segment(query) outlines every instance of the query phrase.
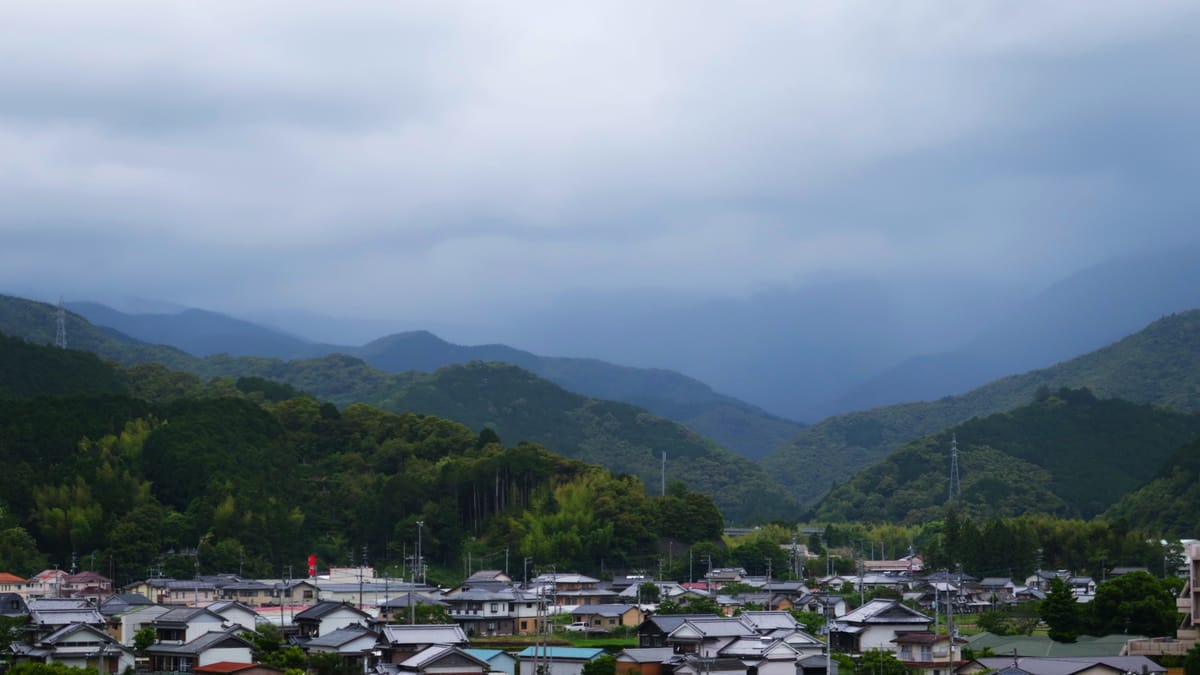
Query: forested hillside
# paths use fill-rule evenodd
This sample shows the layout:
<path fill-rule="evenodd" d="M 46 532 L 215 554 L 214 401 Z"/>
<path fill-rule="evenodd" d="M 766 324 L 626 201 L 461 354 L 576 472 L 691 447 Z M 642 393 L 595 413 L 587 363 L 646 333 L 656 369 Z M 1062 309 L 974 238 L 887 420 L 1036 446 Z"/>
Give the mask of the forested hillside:
<path fill-rule="evenodd" d="M 1192 538 L 1200 531 L 1200 441 L 1181 447 L 1151 481 L 1137 490 L 1124 496 L 1105 513 L 1106 518 L 1127 523 L 1132 527 L 1161 532 L 1164 536 L 1174 538 Z"/>
<path fill-rule="evenodd" d="M 154 403 L 124 395 L 2 398 L 0 407 L 0 568 L 25 575 L 75 554 L 93 560 L 92 569 L 111 570 L 119 582 L 145 575 L 151 565 L 166 563 L 168 574 L 226 571 L 243 567 L 247 575 L 276 576 L 314 551 L 325 564 L 341 564 L 365 550 L 378 565 L 398 561 L 416 538 L 416 520 L 424 521 L 424 548 L 431 563 L 455 567 L 466 549 L 484 561 L 505 550 L 586 571 L 608 566 L 650 565 L 662 535 L 686 542 L 718 539 L 723 521 L 710 498 L 676 489 L 669 496 L 649 497 L 640 480 L 553 455 L 533 443 L 503 444 L 491 430 L 478 435 L 458 422 L 412 413 L 397 415 L 357 403 L 342 410 L 314 400 L 267 381 L 244 379 L 221 396 L 222 383 L 202 385 L 208 398 L 183 397 Z M 130 389 L 171 389 L 137 382 L 144 376 L 162 378 L 158 369 L 125 372 Z M 42 350 L 49 361 L 58 350 L 5 340 L 0 348 Z M 48 380 L 72 369 L 33 368 Z"/>
<path fill-rule="evenodd" d="M 938 434 L 911 443 L 837 487 L 816 506 L 816 518 L 821 521 L 870 520 L 917 522 L 936 517 L 949 500 L 951 438 L 958 438 L 961 497 L 954 506 L 978 519 L 1038 513 L 1074 518 L 1091 518 L 1101 513 L 1123 495 L 1137 488 L 1156 474 L 1177 448 L 1200 437 L 1200 415 L 1180 413 L 1153 406 L 1132 404 L 1118 399 L 1098 399 L 1086 390 L 1063 389 L 1053 393 L 1043 390 L 1034 402 L 1010 412 L 970 420 Z"/>
<path fill-rule="evenodd" d="M 975 417 L 1007 411 L 1031 401 L 1039 389 L 1087 388 L 1100 397 L 1121 398 L 1136 403 L 1157 404 L 1188 412 L 1200 410 L 1200 312 L 1195 310 L 1162 318 L 1143 330 L 1112 345 L 1051 367 L 1001 379 L 962 395 L 934 401 L 896 405 L 832 417 L 801 431 L 793 440 L 774 451 L 763 460 L 764 466 L 804 503 L 814 503 L 837 482 L 841 482 L 910 441 L 937 432 Z"/>
<path fill-rule="evenodd" d="M 796 503 L 780 485 L 752 461 L 730 452 L 677 424 L 627 404 L 596 400 L 574 394 L 514 366 L 477 363 L 446 368 L 434 373 L 385 373 L 356 358 L 339 354 L 299 361 L 217 355 L 201 360 L 173 349 L 114 339 L 77 316 L 68 313 L 70 343 L 123 363 L 141 364 L 130 369 L 140 376 L 129 380 L 129 393 L 154 400 L 182 396 L 206 396 L 205 389 L 232 390 L 232 381 L 205 383 L 210 378 L 258 377 L 282 382 L 342 407 L 360 401 L 394 412 L 421 412 L 459 421 L 478 431 L 490 426 L 508 440 L 536 442 L 558 454 L 605 466 L 616 472 L 635 474 L 648 485 L 660 486 L 661 452 L 668 454 L 667 479 L 682 481 L 689 489 L 713 496 L 727 519 L 739 523 L 762 522 L 796 515 Z M 19 312 L 18 325 L 50 325 L 53 308 L 43 304 L 16 300 L 0 303 L 10 314 Z M 145 361 L 155 361 L 160 356 L 197 376 L 193 377 Z M 46 339 L 45 332 L 34 332 L 28 339 Z"/>
<path fill-rule="evenodd" d="M 565 456 L 600 464 L 615 472 L 637 475 L 648 485 L 658 486 L 661 480 L 661 452 L 668 453 L 667 479 L 682 481 L 692 490 L 711 495 L 727 519 L 736 522 L 758 522 L 795 516 L 796 504 L 774 480 L 750 460 L 730 452 L 677 424 L 627 404 L 592 399 L 567 391 L 517 367 L 499 363 L 477 363 L 447 367 L 432 373 L 385 374 L 357 359 L 342 355 L 332 355 L 318 359 L 286 362 L 264 359 L 214 357 L 206 361 L 215 371 L 240 377 L 250 375 L 286 382 L 317 397 L 341 405 L 360 400 L 394 412 L 408 411 L 431 414 L 462 422 L 474 429 L 492 428 L 504 438 L 538 443 Z"/>
<path fill-rule="evenodd" d="M 81 302 L 68 305 L 96 325 L 110 327 L 146 343 L 171 345 L 199 358 L 220 354 L 286 359 L 313 358 L 335 353 L 356 356 L 384 372 L 432 372 L 440 368 L 477 361 L 499 361 L 522 367 L 571 391 L 589 397 L 630 403 L 679 422 L 736 453 L 757 459 L 795 435 L 804 425 L 775 416 L 737 399 L 717 393 L 702 382 L 670 370 L 626 367 L 594 359 L 542 356 L 500 344 L 470 346 L 453 344 L 423 330 L 388 335 L 361 346 L 310 343 L 285 333 L 217 313 L 193 309 L 171 314 L 127 314 L 96 303 Z M 195 366 L 172 360 L 173 364 L 198 372 Z"/>

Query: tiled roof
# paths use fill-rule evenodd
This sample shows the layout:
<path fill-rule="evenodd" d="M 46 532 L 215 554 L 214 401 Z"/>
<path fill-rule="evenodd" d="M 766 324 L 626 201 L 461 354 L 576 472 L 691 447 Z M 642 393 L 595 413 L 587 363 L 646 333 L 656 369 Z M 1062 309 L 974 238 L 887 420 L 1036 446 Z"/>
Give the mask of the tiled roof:
<path fill-rule="evenodd" d="M 517 654 L 517 658 L 533 659 L 544 655 L 552 659 L 564 659 L 589 660 L 603 654 L 604 650 L 600 648 L 552 647 L 528 647 Z"/>
<path fill-rule="evenodd" d="M 265 664 L 249 663 L 242 663 L 226 661 L 222 661 L 202 666 L 196 666 L 194 671 L 198 673 L 207 673 L 226 674 L 235 673 L 251 669 L 260 668 L 265 668 L 273 670 L 279 670 L 276 668 Z"/>
<path fill-rule="evenodd" d="M 0 572 L 0 583 L 25 583 L 25 579 L 10 573 L 6 572 Z"/>
<path fill-rule="evenodd" d="M 626 648 L 617 655 L 618 662 L 625 661 L 631 661 L 635 663 L 661 663 L 674 656 L 674 650 L 670 647 L 655 647 L 653 648 Z"/>
<path fill-rule="evenodd" d="M 456 624 L 420 624 L 412 625 L 390 624 L 383 627 L 384 639 L 392 645 L 406 644 L 410 645 L 429 644 L 466 644 L 468 640 L 462 628 Z"/>

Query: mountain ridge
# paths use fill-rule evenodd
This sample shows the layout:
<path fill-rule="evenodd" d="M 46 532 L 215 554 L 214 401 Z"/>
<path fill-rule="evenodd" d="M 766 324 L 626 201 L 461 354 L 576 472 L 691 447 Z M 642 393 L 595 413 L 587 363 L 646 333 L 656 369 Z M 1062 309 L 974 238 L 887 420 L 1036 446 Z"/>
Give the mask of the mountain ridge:
<path fill-rule="evenodd" d="M 834 416 L 809 427 L 765 457 L 762 464 L 803 503 L 813 504 L 834 483 L 841 482 L 908 442 L 961 423 L 973 417 L 1005 412 L 1032 400 L 1038 389 L 1087 388 L 1099 397 L 1124 399 L 1134 403 L 1163 405 L 1185 412 L 1200 411 L 1200 309 L 1162 317 L 1139 331 L 1105 347 L 1043 369 L 1004 377 L 959 396 L 949 396 L 938 400 L 893 405 Z M 836 457 L 842 461 L 831 464 L 828 458 Z"/>
<path fill-rule="evenodd" d="M 418 330 L 389 334 L 357 347 L 312 343 L 270 328 L 206 310 L 187 310 L 178 314 L 129 315 L 97 303 L 67 303 L 82 315 L 146 342 L 167 344 L 200 358 L 222 354 L 303 360 L 340 352 L 354 356 L 386 372 L 432 372 L 441 367 L 475 361 L 501 361 L 517 365 L 574 392 L 594 398 L 627 402 L 681 423 L 737 453 L 757 460 L 802 429 L 802 424 L 779 417 L 732 397 L 718 393 L 705 383 L 668 369 L 626 367 L 597 359 L 542 356 L 503 344 L 459 345 L 445 340 L 429 331 Z"/>

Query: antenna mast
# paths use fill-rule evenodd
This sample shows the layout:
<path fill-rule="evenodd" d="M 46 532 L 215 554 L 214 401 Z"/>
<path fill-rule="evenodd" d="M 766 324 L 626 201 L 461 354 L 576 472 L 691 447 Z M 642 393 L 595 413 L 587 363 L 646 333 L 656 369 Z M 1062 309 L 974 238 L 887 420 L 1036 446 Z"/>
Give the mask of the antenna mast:
<path fill-rule="evenodd" d="M 58 304 L 56 316 L 56 327 L 55 346 L 62 349 L 67 349 L 66 324 L 65 307 L 62 299 L 60 295 L 60 300 Z"/>
<path fill-rule="evenodd" d="M 959 473 L 958 450 L 956 434 L 952 434 L 951 460 L 949 488 L 949 501 L 953 501 L 961 497 L 961 489 Z"/>

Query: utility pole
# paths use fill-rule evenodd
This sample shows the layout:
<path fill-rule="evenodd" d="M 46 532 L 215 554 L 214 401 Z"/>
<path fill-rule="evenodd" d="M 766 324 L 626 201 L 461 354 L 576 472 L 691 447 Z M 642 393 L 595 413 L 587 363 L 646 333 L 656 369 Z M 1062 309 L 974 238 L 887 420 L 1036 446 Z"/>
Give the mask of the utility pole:
<path fill-rule="evenodd" d="M 422 547 L 423 521 L 419 519 L 416 523 L 418 527 L 417 558 L 417 564 L 420 570 L 422 585 L 425 585 L 425 567 L 423 562 Z"/>

